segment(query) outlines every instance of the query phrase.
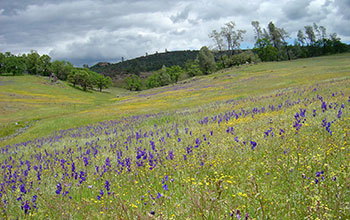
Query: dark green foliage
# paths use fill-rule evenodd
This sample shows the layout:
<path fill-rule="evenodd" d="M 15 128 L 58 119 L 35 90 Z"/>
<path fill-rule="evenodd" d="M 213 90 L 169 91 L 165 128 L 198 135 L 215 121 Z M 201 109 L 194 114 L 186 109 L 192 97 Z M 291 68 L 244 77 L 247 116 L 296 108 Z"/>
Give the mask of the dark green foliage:
<path fill-rule="evenodd" d="M 328 39 L 326 33 L 326 28 L 322 26 L 318 26 L 317 24 L 309 25 L 304 27 L 305 33 L 301 30 L 299 30 L 294 45 L 288 45 L 286 38 L 290 38 L 287 32 L 282 28 L 277 28 L 271 21 L 268 26 L 268 31 L 264 30 L 263 38 L 256 37 L 257 41 L 253 50 L 259 56 L 262 61 L 273 61 L 286 60 L 326 55 L 345 52 L 349 50 L 347 45 L 341 42 L 335 33 L 331 34 Z M 258 22 L 252 23 L 255 30 L 259 29 Z"/>
<path fill-rule="evenodd" d="M 220 60 L 218 66 L 224 68 L 228 68 L 234 66 L 238 66 L 243 64 L 252 63 L 256 63 L 260 62 L 259 56 L 255 54 L 251 51 L 246 51 L 229 57 L 225 55 L 225 56 L 222 57 L 222 60 Z"/>
<path fill-rule="evenodd" d="M 172 83 L 176 83 L 180 78 L 183 73 L 183 69 L 179 66 L 173 66 L 168 68 L 164 66 L 159 70 L 147 78 L 146 82 L 146 86 L 149 90 L 151 88 L 158 87 L 168 85 Z"/>
<path fill-rule="evenodd" d="M 0 72 L 2 75 L 5 74 L 20 75 L 24 73 L 46 76 L 51 76 L 52 72 L 59 80 L 67 80 L 73 84 L 73 86 L 80 85 L 84 90 L 91 89 L 95 87 L 102 91 L 102 89 L 107 88 L 112 85 L 112 81 L 110 77 L 105 77 L 102 75 L 90 70 L 91 69 L 74 68 L 72 64 L 68 62 L 64 61 L 55 61 L 51 63 L 51 59 L 49 55 L 44 55 L 40 56 L 36 51 L 30 51 L 32 52 L 26 55 L 18 56 L 12 55 L 9 51 L 4 54 L 0 53 Z"/>
<path fill-rule="evenodd" d="M 51 59 L 51 57 L 45 54 L 41 56 L 40 55 L 39 62 L 39 74 L 45 76 L 50 76 L 52 72 Z"/>
<path fill-rule="evenodd" d="M 103 88 L 109 88 L 112 83 L 112 81 L 110 77 L 105 77 L 102 75 L 90 70 L 91 69 L 85 68 L 73 68 L 73 69 L 68 77 L 68 81 L 72 82 L 74 86 L 74 83 L 80 85 L 84 90 L 96 88 L 101 92 Z"/>
<path fill-rule="evenodd" d="M 188 50 L 186 51 L 176 51 L 164 53 L 158 53 L 151 55 L 144 56 L 137 58 L 113 64 L 107 63 L 99 63 L 91 67 L 90 69 L 96 72 L 113 77 L 122 74 L 134 74 L 138 75 L 138 73 L 143 72 L 152 72 L 161 69 L 163 65 L 168 66 L 173 66 L 177 65 L 183 68 L 187 60 L 195 60 L 198 54 L 198 51 L 192 51 Z"/>
<path fill-rule="evenodd" d="M 142 82 L 140 77 L 136 75 L 132 75 L 126 78 L 126 85 L 127 83 L 126 89 L 130 90 L 131 91 L 140 91 L 142 88 Z"/>
<path fill-rule="evenodd" d="M 28 73 L 32 75 L 36 75 L 40 73 L 41 69 L 41 65 L 40 56 L 36 51 L 31 51 L 31 53 L 26 56 L 26 64 Z"/>
<path fill-rule="evenodd" d="M 166 71 L 170 77 L 171 81 L 171 82 L 176 83 L 180 78 L 183 72 L 182 68 L 180 66 L 176 65 L 177 66 L 171 66 L 173 67 L 166 68 Z"/>
<path fill-rule="evenodd" d="M 210 74 L 214 71 L 216 66 L 215 65 L 215 60 L 213 55 L 209 49 L 205 46 L 204 46 L 200 49 L 199 53 L 198 58 L 200 70 L 205 74 Z"/>
<path fill-rule="evenodd" d="M 268 39 L 264 38 L 262 39 L 260 39 L 257 41 L 256 48 L 254 48 L 254 51 L 258 54 L 259 58 L 263 61 L 272 61 L 277 60 L 278 56 L 278 49 L 272 46 Z"/>
<path fill-rule="evenodd" d="M 158 76 L 159 76 L 159 80 L 160 86 L 164 86 L 169 84 L 171 83 L 171 79 L 169 74 L 168 74 L 167 69 L 164 64 L 162 68 L 162 69 L 157 72 Z"/>
<path fill-rule="evenodd" d="M 93 82 L 92 83 L 92 78 L 86 70 L 82 69 L 74 69 L 69 75 L 67 80 L 73 84 L 73 86 L 80 85 L 83 89 L 85 92 L 89 86 L 90 87 Z"/>
<path fill-rule="evenodd" d="M 186 62 L 185 68 L 185 72 L 189 77 L 193 77 L 196 76 L 201 75 L 203 74 L 201 70 L 200 69 L 198 60 L 193 60 L 195 61 L 190 61 Z"/>
<path fill-rule="evenodd" d="M 100 92 L 105 88 L 109 88 L 112 84 L 112 80 L 109 76 L 105 77 L 103 75 L 97 74 L 94 80 L 94 83 L 97 88 L 98 88 Z"/>
<path fill-rule="evenodd" d="M 30 51 L 32 52 L 26 55 L 25 54 L 16 56 L 11 54 L 10 52 L 6 52 L 2 59 L 1 64 L 2 69 L 1 72 L 13 73 L 11 74 L 16 75 L 27 73 L 34 75 L 40 75 L 47 76 L 51 75 L 52 71 L 51 59 L 49 55 L 44 55 L 40 56 L 36 51 Z"/>
<path fill-rule="evenodd" d="M 151 88 L 163 86 L 167 85 L 171 83 L 171 78 L 167 71 L 167 69 L 164 65 L 162 68 L 149 77 L 147 78 L 146 82 L 146 86 L 148 89 Z"/>
<path fill-rule="evenodd" d="M 84 79 L 82 82 L 84 83 L 78 83 L 82 86 L 85 91 L 86 89 L 86 88 L 93 89 L 94 87 L 98 88 L 101 93 L 102 89 L 110 87 L 110 86 L 112 83 L 112 81 L 110 77 L 106 77 L 87 68 L 82 68 L 84 69 L 77 69 L 80 70 L 84 71 L 89 75 L 84 75 Z M 84 87 L 85 85 L 85 89 L 84 88 Z"/>
<path fill-rule="evenodd" d="M 65 61 L 55 61 L 53 62 L 52 63 L 52 70 L 56 77 L 61 80 L 67 80 L 67 78 L 69 74 L 72 70 L 73 69 L 73 65 L 69 62 Z"/>
<path fill-rule="evenodd" d="M 16 56 L 10 53 L 11 52 L 7 52 L 4 54 L 0 53 L 0 67 L 1 65 L 0 72 L 2 74 L 12 74 L 13 76 L 18 75 L 22 75 L 26 68 L 25 61 L 25 59 L 24 58 L 20 56 Z"/>
<path fill-rule="evenodd" d="M 161 86 L 160 83 L 159 74 L 157 73 L 155 73 L 153 74 L 147 78 L 145 84 L 146 82 L 146 86 L 148 90 L 149 89 Z"/>
<path fill-rule="evenodd" d="M 67 78 L 67 81 L 73 84 L 74 88 L 78 83 L 78 77 L 76 76 L 77 70 L 75 69 L 73 69 L 69 74 Z"/>
<path fill-rule="evenodd" d="M 0 74 L 2 74 L 4 70 L 4 66 L 5 56 L 4 54 L 0 52 Z"/>

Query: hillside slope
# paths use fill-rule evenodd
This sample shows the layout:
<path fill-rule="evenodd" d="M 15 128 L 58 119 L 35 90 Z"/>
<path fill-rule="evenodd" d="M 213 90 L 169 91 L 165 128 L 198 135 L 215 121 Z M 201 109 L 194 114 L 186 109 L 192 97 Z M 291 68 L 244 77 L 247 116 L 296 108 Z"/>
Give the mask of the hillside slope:
<path fill-rule="evenodd" d="M 79 124 L 79 118 L 72 120 L 62 120 L 63 117 L 70 116 L 93 107 L 100 106 L 106 103 L 117 95 L 127 94 L 128 92 L 124 90 L 115 88 L 109 89 L 103 92 L 93 91 L 85 92 L 72 86 L 66 82 L 51 83 L 50 79 L 46 77 L 27 75 L 14 77 L 10 76 L 0 76 L 0 142 L 7 142 L 10 138 L 5 136 L 19 136 L 23 135 L 28 139 L 32 138 L 31 134 L 26 135 L 26 132 L 23 134 L 23 129 L 29 130 L 35 127 L 39 124 L 44 123 L 48 132 L 54 131 L 64 127 L 73 127 Z"/>
<path fill-rule="evenodd" d="M 175 51 L 162 53 L 158 53 L 150 55 L 144 56 L 129 60 L 113 64 L 109 63 L 103 62 L 98 63 L 91 67 L 90 69 L 96 72 L 113 77 L 122 74 L 137 74 L 141 72 L 148 72 L 155 71 L 161 69 L 163 65 L 168 67 L 176 65 L 183 67 L 188 60 L 193 60 L 198 56 L 198 51 L 193 51 L 187 50 L 189 51 Z"/>
<path fill-rule="evenodd" d="M 48 83 L 46 79 L 32 76 L 6 77 L 0 77 L 0 112 L 0 122 L 3 130 L 7 130 L 9 126 L 13 128 L 16 122 L 25 125 L 31 122 L 31 127 L 24 133 L 6 141 L 2 141 L 1 145 L 23 141 L 47 135 L 58 129 L 64 129 L 98 122 L 103 120 L 116 119 L 125 116 L 148 114 L 186 109 L 193 111 L 199 106 L 232 100 L 238 100 L 259 95 L 268 95 L 279 90 L 298 87 L 305 87 L 331 81 L 341 81 L 348 82 L 350 75 L 350 53 L 338 55 L 296 60 L 292 61 L 263 63 L 256 65 L 248 65 L 230 69 L 207 76 L 198 77 L 184 81 L 174 85 L 138 92 L 132 93 L 119 89 L 112 89 L 106 93 L 93 92 L 89 93 L 75 89 L 65 83 L 53 86 Z"/>
<path fill-rule="evenodd" d="M 191 79 L 179 84 L 136 93 L 121 93 L 120 89 L 109 94 L 87 93 L 61 85 L 53 86 L 43 84 L 45 79 L 29 77 L 1 78 L 1 106 L 5 102 L 7 108 L 19 104 L 27 118 L 38 118 L 28 130 L 11 140 L 16 144 L 0 146 L 1 214 L 2 219 L 211 219 L 348 219 L 350 198 L 350 143 L 350 53 L 333 56 L 293 61 L 244 66 L 211 75 Z M 7 121 L 15 120 L 21 115 L 14 112 L 6 114 Z M 59 114 L 59 106 L 67 112 Z M 17 83 L 11 84 L 10 79 Z"/>

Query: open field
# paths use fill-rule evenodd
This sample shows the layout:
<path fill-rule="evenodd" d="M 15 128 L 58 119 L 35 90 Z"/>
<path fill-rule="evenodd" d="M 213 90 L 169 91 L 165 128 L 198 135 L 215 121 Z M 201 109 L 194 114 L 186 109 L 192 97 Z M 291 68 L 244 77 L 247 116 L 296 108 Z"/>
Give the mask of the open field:
<path fill-rule="evenodd" d="M 3 143 L 10 144 L 48 135 L 58 129 L 65 129 L 98 122 L 105 120 L 121 118 L 123 116 L 156 113 L 196 107 L 201 105 L 233 99 L 240 99 L 260 95 L 267 95 L 283 88 L 304 87 L 332 80 L 338 80 L 349 79 L 350 75 L 349 53 L 335 56 L 296 60 L 289 62 L 277 62 L 264 63 L 236 68 L 220 73 L 187 80 L 187 83 L 148 90 L 137 93 L 130 93 L 122 89 L 112 88 L 103 93 L 96 92 L 86 93 L 73 88 L 64 82 L 57 85 L 51 85 L 47 79 L 33 76 L 11 77 L 0 77 L 0 137 L 8 127 L 14 127 L 16 122 L 23 125 L 31 123 L 30 129 L 24 134 Z"/>
<path fill-rule="evenodd" d="M 207 76 L 197 77 L 175 85 L 134 93 L 118 89 L 111 89 L 104 93 L 79 91 L 64 83 L 50 85 L 47 79 L 29 76 L 0 78 L 0 137 L 14 134 L 18 128 L 31 125 L 24 132 L 1 142 L 1 210 L 4 218 L 12 218 L 89 219 L 236 219 L 240 217 L 252 219 L 321 219 L 350 218 L 350 151 L 349 146 L 350 112 L 350 53 L 339 55 L 283 62 L 262 63 L 257 65 L 248 65 Z"/>

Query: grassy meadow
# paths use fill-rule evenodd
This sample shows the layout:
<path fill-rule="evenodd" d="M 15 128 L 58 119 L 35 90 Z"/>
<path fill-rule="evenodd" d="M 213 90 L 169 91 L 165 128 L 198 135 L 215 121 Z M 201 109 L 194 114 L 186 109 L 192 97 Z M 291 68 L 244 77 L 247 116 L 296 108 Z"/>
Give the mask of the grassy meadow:
<path fill-rule="evenodd" d="M 350 53 L 344 54 L 283 62 L 269 62 L 229 69 L 207 76 L 192 78 L 174 85 L 138 92 L 129 92 L 122 89 L 112 88 L 102 93 L 96 91 L 84 92 L 64 82 L 52 85 L 46 78 L 32 76 L 0 77 L 0 147 L 1 178 L 0 198 L 1 218 L 13 219 L 235 219 L 350 219 L 350 151 L 349 147 L 350 119 Z"/>

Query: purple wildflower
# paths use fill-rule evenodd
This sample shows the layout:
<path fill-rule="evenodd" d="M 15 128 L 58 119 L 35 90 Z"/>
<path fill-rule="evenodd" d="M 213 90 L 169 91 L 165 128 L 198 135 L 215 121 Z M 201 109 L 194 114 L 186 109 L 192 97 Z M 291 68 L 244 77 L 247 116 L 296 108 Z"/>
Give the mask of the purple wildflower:
<path fill-rule="evenodd" d="M 31 209 L 27 200 L 24 205 L 25 206 L 20 207 L 22 208 L 22 211 L 23 209 L 26 215 L 30 209 Z"/>
<path fill-rule="evenodd" d="M 169 157 L 172 161 L 174 158 L 174 156 L 173 151 L 169 151 Z"/>
<path fill-rule="evenodd" d="M 251 146 L 252 144 L 251 149 L 254 150 L 257 144 L 256 142 L 252 141 L 251 142 L 250 140 Z"/>
<path fill-rule="evenodd" d="M 110 189 L 110 184 L 108 180 L 106 180 L 105 183 L 105 187 L 108 192 Z"/>
<path fill-rule="evenodd" d="M 61 183 L 58 183 L 57 186 L 56 194 L 60 194 L 62 190 L 62 186 Z"/>
<path fill-rule="evenodd" d="M 164 190 L 168 191 L 168 187 L 167 184 L 164 184 L 163 187 Z"/>
<path fill-rule="evenodd" d="M 26 188 L 25 190 L 25 186 L 26 185 L 22 184 L 20 186 L 20 191 L 25 194 L 27 193 Z"/>

